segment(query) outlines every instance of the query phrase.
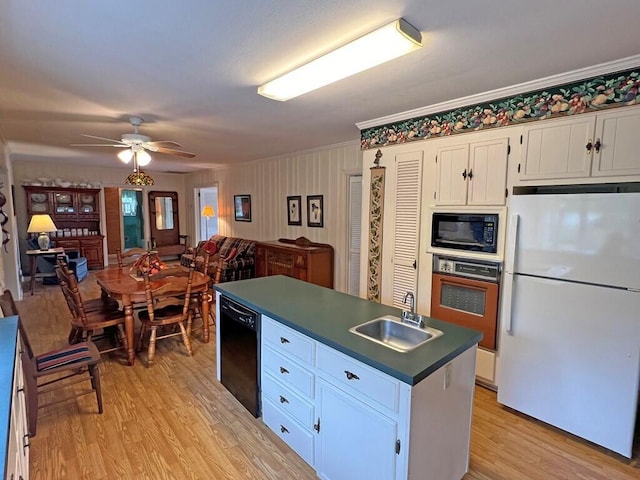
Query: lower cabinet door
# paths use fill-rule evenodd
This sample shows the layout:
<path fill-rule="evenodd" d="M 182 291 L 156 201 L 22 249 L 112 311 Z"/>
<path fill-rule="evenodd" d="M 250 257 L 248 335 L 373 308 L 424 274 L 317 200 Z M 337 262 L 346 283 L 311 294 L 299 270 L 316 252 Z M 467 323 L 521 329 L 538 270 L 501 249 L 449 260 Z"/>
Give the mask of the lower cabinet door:
<path fill-rule="evenodd" d="M 397 422 L 363 403 L 343 390 L 319 378 L 317 382 L 316 398 L 319 421 L 319 430 L 316 441 L 316 459 L 315 468 L 320 478 L 333 480 L 376 479 L 387 480 L 396 478 L 396 464 L 398 456 L 396 452 Z"/>

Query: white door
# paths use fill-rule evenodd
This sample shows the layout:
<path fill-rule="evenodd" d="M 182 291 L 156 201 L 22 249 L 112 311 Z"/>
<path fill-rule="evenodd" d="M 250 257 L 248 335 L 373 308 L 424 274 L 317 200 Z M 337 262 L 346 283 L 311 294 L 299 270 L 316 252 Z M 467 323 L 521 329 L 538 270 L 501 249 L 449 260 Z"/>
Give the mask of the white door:
<path fill-rule="evenodd" d="M 508 138 L 470 143 L 468 181 L 468 205 L 505 205 L 506 196 L 507 161 L 508 157 Z"/>
<path fill-rule="evenodd" d="M 468 144 L 459 144 L 457 145 L 442 147 L 437 150 L 436 161 L 436 188 L 435 205 L 465 205 L 467 202 L 467 182 L 468 172 L 469 150 Z"/>
<path fill-rule="evenodd" d="M 588 177 L 590 173 L 592 155 L 587 145 L 594 142 L 595 115 L 579 115 L 568 119 L 543 121 L 539 123 L 533 123 L 523 127 L 523 164 L 519 169 L 519 176 L 520 180 L 537 179 L 548 179 Z"/>
<path fill-rule="evenodd" d="M 358 479 L 375 480 L 387 480 L 396 478 L 396 459 L 395 446 L 397 438 L 397 423 L 351 396 L 322 379 L 317 379 L 316 401 L 318 416 L 320 420 L 316 446 L 316 470 L 320 478 L 334 480 L 354 480 Z"/>
<path fill-rule="evenodd" d="M 417 288 L 417 261 L 418 257 L 422 167 L 423 151 L 417 151 L 398 155 L 396 159 L 395 202 L 395 209 L 393 217 L 394 227 L 393 268 L 393 305 L 402 308 L 404 295 L 409 291 L 416 294 Z"/>

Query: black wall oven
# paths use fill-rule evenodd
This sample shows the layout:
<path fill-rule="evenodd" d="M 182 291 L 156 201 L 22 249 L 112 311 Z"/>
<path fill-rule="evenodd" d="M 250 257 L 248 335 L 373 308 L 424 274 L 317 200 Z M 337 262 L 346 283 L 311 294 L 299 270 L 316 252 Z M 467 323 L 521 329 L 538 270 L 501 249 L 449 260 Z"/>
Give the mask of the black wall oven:
<path fill-rule="evenodd" d="M 219 330 L 220 340 L 220 381 L 255 417 L 259 417 L 261 413 L 259 394 L 260 395 L 259 349 L 260 315 L 247 307 L 221 295 L 219 308 L 220 312 Z"/>
<path fill-rule="evenodd" d="M 433 212 L 432 226 L 431 247 L 487 253 L 496 253 L 498 240 L 498 214 L 451 213 Z"/>

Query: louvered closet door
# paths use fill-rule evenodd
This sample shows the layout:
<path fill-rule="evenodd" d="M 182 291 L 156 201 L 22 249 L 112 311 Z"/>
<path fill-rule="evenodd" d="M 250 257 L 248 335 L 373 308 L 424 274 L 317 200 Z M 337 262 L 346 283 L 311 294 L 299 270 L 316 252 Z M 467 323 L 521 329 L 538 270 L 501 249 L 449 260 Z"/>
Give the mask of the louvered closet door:
<path fill-rule="evenodd" d="M 402 307 L 404 295 L 409 291 L 416 293 L 417 289 L 417 269 L 421 191 L 421 183 L 423 151 L 396 155 L 396 171 L 395 190 L 396 194 L 394 219 L 393 280 L 393 306 Z"/>

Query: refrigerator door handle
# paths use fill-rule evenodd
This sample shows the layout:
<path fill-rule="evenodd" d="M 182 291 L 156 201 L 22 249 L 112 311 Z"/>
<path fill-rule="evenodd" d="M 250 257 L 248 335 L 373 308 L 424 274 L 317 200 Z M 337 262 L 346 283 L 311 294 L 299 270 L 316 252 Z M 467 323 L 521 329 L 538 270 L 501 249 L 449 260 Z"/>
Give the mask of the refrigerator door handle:
<path fill-rule="evenodd" d="M 512 214 L 509 219 L 505 257 L 505 273 L 513 274 L 515 267 L 516 255 L 517 241 L 519 222 L 519 214 Z"/>
<path fill-rule="evenodd" d="M 505 330 L 509 335 L 513 336 L 512 308 L 513 302 L 513 290 L 514 274 L 506 272 L 503 278 L 501 295 L 502 299 L 502 313 L 501 317 L 504 322 L 504 326 Z"/>

